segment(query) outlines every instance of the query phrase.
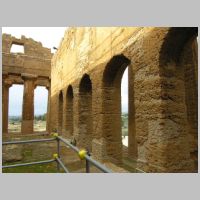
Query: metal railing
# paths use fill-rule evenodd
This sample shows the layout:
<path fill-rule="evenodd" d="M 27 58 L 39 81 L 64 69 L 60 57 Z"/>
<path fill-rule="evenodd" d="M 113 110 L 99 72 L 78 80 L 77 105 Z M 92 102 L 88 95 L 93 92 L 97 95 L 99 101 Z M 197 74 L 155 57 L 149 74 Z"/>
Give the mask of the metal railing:
<path fill-rule="evenodd" d="M 53 134 L 53 138 L 43 139 L 38 139 L 19 141 L 13 141 L 3 142 L 2 145 L 22 144 L 35 143 L 40 142 L 44 142 L 57 141 L 57 153 L 53 154 L 53 159 L 26 163 L 21 163 L 17 164 L 9 165 L 2 166 L 2 169 L 7 168 L 11 168 L 23 166 L 27 166 L 39 164 L 45 164 L 53 162 L 56 162 L 57 164 L 57 170 L 60 171 L 60 167 L 67 173 L 69 173 L 69 171 L 64 164 L 60 157 L 60 141 L 64 143 L 66 145 L 65 146 L 69 147 L 78 154 L 79 158 L 86 161 L 86 173 L 90 173 L 90 164 L 94 165 L 94 166 L 100 170 L 105 173 L 109 173 L 113 172 L 104 165 L 95 160 L 91 157 L 89 152 L 85 150 L 84 149 L 80 150 L 69 141 L 68 140 L 63 138 L 57 134 Z"/>
<path fill-rule="evenodd" d="M 67 146 L 68 146 L 76 152 L 78 153 L 78 154 L 81 159 L 85 159 L 86 161 L 86 173 L 90 173 L 90 163 L 102 171 L 102 172 L 107 173 L 111 173 L 113 172 L 104 165 L 95 160 L 91 157 L 89 152 L 85 150 L 80 150 L 75 146 L 69 142 L 69 141 L 65 139 L 60 136 L 56 136 L 57 140 L 57 141 L 61 141 Z"/>

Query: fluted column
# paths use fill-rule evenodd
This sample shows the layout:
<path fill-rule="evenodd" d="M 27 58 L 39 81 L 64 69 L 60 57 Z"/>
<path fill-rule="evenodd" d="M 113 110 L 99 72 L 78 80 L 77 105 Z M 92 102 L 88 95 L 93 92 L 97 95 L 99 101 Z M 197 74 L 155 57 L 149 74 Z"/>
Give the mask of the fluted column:
<path fill-rule="evenodd" d="M 11 81 L 5 80 L 3 82 L 2 101 L 2 109 L 3 125 L 3 134 L 9 133 L 8 132 L 8 112 L 9 108 L 8 110 L 9 100 L 9 89 L 12 85 Z"/>
<path fill-rule="evenodd" d="M 23 103 L 22 120 L 22 124 L 21 126 L 22 134 L 32 134 L 33 132 L 34 113 L 34 96 L 35 80 L 36 80 L 34 76 L 23 76 L 24 82 L 24 86 Z"/>

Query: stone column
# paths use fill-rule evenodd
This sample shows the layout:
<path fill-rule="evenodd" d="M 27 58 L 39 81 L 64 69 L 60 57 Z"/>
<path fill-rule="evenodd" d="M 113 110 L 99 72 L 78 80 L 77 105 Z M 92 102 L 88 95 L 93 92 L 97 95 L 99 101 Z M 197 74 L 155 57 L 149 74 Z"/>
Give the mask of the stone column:
<path fill-rule="evenodd" d="M 2 109 L 3 125 L 3 134 L 9 133 L 8 132 L 8 112 L 9 108 L 8 110 L 9 100 L 9 89 L 12 85 L 11 81 L 7 80 L 5 80 L 3 81 L 2 100 Z"/>
<path fill-rule="evenodd" d="M 35 81 L 36 77 L 32 75 L 23 75 L 22 77 L 24 80 L 24 86 L 23 103 L 22 120 L 21 128 L 22 134 L 32 134 L 33 132 L 34 113 L 34 95 Z"/>
<path fill-rule="evenodd" d="M 48 99 L 47 106 L 46 121 L 46 129 L 47 133 L 50 133 L 50 104 L 51 94 L 51 90 L 49 86 L 46 87 L 46 88 L 48 91 Z"/>

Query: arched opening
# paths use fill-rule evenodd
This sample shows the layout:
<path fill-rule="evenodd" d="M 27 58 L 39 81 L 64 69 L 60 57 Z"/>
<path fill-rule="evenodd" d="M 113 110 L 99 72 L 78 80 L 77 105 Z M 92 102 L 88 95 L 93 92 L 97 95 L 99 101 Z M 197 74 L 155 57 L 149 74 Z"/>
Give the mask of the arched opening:
<path fill-rule="evenodd" d="M 130 63 L 129 59 L 122 55 L 118 55 L 113 57 L 107 65 L 104 72 L 103 77 L 103 116 L 104 114 L 103 121 L 103 136 L 106 142 L 106 151 L 109 158 L 113 159 L 114 162 L 121 162 L 122 158 L 122 137 L 121 108 L 121 82 L 123 74 L 125 70 Z"/>
<path fill-rule="evenodd" d="M 126 68 L 123 74 L 121 84 L 121 111 L 122 127 L 121 125 L 122 133 L 122 143 L 125 151 L 127 150 L 128 146 L 128 68 Z"/>
<path fill-rule="evenodd" d="M 63 121 L 63 93 L 61 90 L 59 94 L 58 105 L 58 126 L 57 130 L 60 135 L 62 135 Z"/>
<path fill-rule="evenodd" d="M 166 65 L 168 63 L 173 62 L 178 64 L 180 61 L 182 51 L 185 45 L 190 38 L 197 37 L 198 33 L 198 29 L 197 27 L 193 28 L 189 27 L 179 27 L 175 28 L 170 28 L 164 40 L 164 42 L 161 48 L 159 59 L 161 67 L 162 66 Z"/>
<path fill-rule="evenodd" d="M 71 85 L 69 85 L 67 89 L 66 98 L 66 125 L 65 123 L 66 133 L 67 135 L 65 136 L 69 137 L 73 136 L 73 89 Z"/>
<path fill-rule="evenodd" d="M 9 115 L 8 132 L 15 132 L 19 133 L 21 132 L 21 128 L 22 112 L 23 94 L 24 86 L 22 85 L 17 84 L 13 84 L 12 87 L 9 88 Z"/>
<path fill-rule="evenodd" d="M 48 97 L 48 90 L 43 86 L 37 86 L 34 91 L 34 132 L 45 132 L 46 130 L 47 113 Z"/>
<path fill-rule="evenodd" d="M 160 52 L 160 75 L 162 79 L 161 86 L 162 91 L 161 94 L 162 102 L 166 109 L 163 113 L 163 123 L 165 127 L 163 131 L 165 136 L 167 137 L 166 153 L 168 158 L 172 158 L 169 164 L 176 167 L 176 170 L 192 170 L 197 171 L 197 166 L 198 138 L 197 140 L 198 132 L 197 122 L 198 120 L 198 106 L 197 69 L 198 56 L 197 40 L 198 28 L 171 28 L 166 36 Z"/>
<path fill-rule="evenodd" d="M 84 147 L 91 151 L 92 133 L 92 83 L 90 78 L 89 75 L 85 74 L 82 78 L 80 82 L 79 89 L 79 130 L 80 128 L 79 136 L 80 146 Z"/>

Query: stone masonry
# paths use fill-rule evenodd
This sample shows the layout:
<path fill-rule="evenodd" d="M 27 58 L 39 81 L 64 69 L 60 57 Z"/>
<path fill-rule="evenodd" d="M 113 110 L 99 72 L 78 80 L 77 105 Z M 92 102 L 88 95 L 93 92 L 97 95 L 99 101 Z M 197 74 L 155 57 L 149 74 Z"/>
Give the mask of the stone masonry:
<path fill-rule="evenodd" d="M 48 90 L 47 130 L 50 133 L 56 131 L 65 138 L 76 140 L 78 148 L 87 148 L 94 158 L 100 161 L 123 165 L 125 155 L 136 164 L 137 168 L 146 172 L 198 172 L 198 49 L 197 45 L 198 28 L 193 27 L 71 27 L 66 31 L 57 51 L 52 57 L 51 51 L 32 39 L 23 36 L 19 39 L 3 33 L 2 42 L 3 72 L 2 77 L 2 98 L 3 134 L 8 135 L 8 119 L 9 97 L 9 88 L 14 84 L 24 84 L 22 123 L 21 130 L 23 134 L 33 134 L 34 109 L 34 89 L 38 86 L 45 86 Z M 126 68 L 128 68 L 128 139 L 128 149 L 122 145 L 121 120 L 121 79 Z M 13 44 L 24 46 L 24 53 L 14 53 L 10 51 Z"/>
<path fill-rule="evenodd" d="M 128 66 L 129 98 L 129 131 L 128 156 L 137 162 L 137 167 L 147 172 L 197 172 L 198 144 L 198 127 L 197 99 L 198 93 L 197 82 L 198 56 L 197 39 L 198 29 L 194 27 L 187 28 L 131 27 L 79 27 L 67 29 L 58 50 L 52 58 L 51 81 L 51 101 L 50 130 L 56 130 L 66 138 L 75 138 L 79 147 L 88 148 L 96 159 L 103 161 L 107 160 L 117 163 L 123 162 L 123 147 L 121 139 L 121 79 L 124 71 Z M 35 77 L 22 79 L 27 80 L 26 87 L 32 90 Z M 24 113 L 24 122 L 28 127 L 32 117 Z M 5 99 L 8 99 L 7 92 L 10 82 L 5 82 Z M 29 96 L 24 93 L 24 99 L 32 99 L 30 92 Z M 23 62 L 18 58 L 18 63 Z"/>
<path fill-rule="evenodd" d="M 9 88 L 14 84 L 24 84 L 23 106 L 22 121 L 22 125 L 21 130 L 22 134 L 33 134 L 34 106 L 34 89 L 38 86 L 45 86 L 49 90 L 51 82 L 51 61 L 52 55 L 50 49 L 43 47 L 41 43 L 37 42 L 30 38 L 23 36 L 19 39 L 7 34 L 3 34 L 2 39 L 2 61 L 3 65 L 2 72 L 3 74 L 2 79 L 2 85 L 3 89 L 2 95 L 3 125 L 3 134 L 8 134 L 8 108 L 9 98 L 16 98 L 14 97 L 9 97 Z M 11 47 L 13 44 L 20 45 L 24 47 L 24 53 L 11 53 Z M 49 131 L 49 121 L 48 121 L 50 113 L 50 91 L 49 93 L 48 104 L 47 127 L 47 131 Z"/>

